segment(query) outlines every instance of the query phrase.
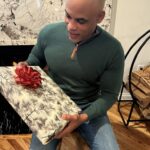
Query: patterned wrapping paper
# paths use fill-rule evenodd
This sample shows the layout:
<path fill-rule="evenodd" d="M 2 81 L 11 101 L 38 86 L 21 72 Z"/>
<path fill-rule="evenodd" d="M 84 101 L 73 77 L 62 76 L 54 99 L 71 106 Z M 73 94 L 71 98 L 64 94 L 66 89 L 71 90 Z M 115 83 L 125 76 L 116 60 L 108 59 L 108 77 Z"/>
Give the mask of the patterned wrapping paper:
<path fill-rule="evenodd" d="M 41 73 L 42 81 L 42 83 L 40 87 L 36 89 L 26 88 L 24 86 L 17 84 L 16 83 L 14 79 L 15 71 L 15 67 L 12 67 L 9 66 L 5 67 L 0 67 L 0 91 L 4 97 L 5 97 L 8 102 L 21 117 L 24 121 L 29 127 L 37 136 L 42 143 L 42 144 L 46 144 L 53 139 L 54 136 L 59 132 L 69 123 L 61 118 L 62 114 L 76 114 L 80 112 L 81 111 L 79 107 L 67 96 L 53 80 L 49 77 L 47 75 L 40 67 L 36 66 L 32 67 Z"/>

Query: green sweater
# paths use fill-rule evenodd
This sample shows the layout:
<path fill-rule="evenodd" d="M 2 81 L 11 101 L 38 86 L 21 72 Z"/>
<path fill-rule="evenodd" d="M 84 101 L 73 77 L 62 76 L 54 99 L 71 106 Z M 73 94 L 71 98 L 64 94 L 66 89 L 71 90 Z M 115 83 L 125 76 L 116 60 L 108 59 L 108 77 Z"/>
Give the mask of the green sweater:
<path fill-rule="evenodd" d="M 39 35 L 37 43 L 32 50 L 27 60 L 30 65 L 38 65 L 41 67 L 48 66 L 48 71 L 49 75 L 78 106 L 82 108 L 83 112 L 87 114 L 89 118 L 89 120 L 99 116 L 105 115 L 107 111 L 113 104 L 117 99 L 118 93 L 119 93 L 122 81 L 124 66 L 124 55 L 123 50 L 120 43 L 113 37 L 105 31 L 99 27 L 97 27 L 98 34 L 82 44 L 78 46 L 78 49 L 75 56 L 73 60 L 70 58 L 72 51 L 75 47 L 74 43 L 68 39 L 66 27 L 65 23 L 61 22 L 63 23 L 59 23 L 48 25 L 42 29 Z"/>

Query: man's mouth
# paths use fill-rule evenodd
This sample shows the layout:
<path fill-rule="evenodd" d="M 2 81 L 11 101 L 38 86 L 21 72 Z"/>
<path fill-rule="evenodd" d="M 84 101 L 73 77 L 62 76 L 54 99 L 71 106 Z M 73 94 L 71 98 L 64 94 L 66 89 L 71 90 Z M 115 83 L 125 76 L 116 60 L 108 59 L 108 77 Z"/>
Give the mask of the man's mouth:
<path fill-rule="evenodd" d="M 80 37 L 79 36 L 79 34 L 77 33 L 69 32 L 69 36 L 73 39 Z"/>

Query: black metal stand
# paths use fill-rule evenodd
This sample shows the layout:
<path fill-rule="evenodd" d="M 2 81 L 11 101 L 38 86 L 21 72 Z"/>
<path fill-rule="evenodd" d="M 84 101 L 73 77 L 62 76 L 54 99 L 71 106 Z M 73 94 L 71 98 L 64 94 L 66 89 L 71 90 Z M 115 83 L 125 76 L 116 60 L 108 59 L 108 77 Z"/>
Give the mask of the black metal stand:
<path fill-rule="evenodd" d="M 131 119 L 133 110 L 135 107 L 139 107 L 138 103 L 137 102 L 138 99 L 133 95 L 133 92 L 131 86 L 131 76 L 134 64 L 137 58 L 137 57 L 146 43 L 147 43 L 150 38 L 150 34 L 143 42 L 138 49 L 135 54 L 131 63 L 131 65 L 129 71 L 129 80 L 128 78 L 129 86 L 129 93 L 131 94 L 132 100 L 122 100 L 122 95 L 123 91 L 126 87 L 124 81 L 122 84 L 120 95 L 118 101 L 118 111 L 125 126 L 127 127 L 129 124 L 129 122 L 134 122 L 138 121 L 136 122 L 150 121 L 150 119 L 146 119 L 142 117 L 139 119 Z M 125 119 L 122 112 L 121 111 L 121 103 L 127 103 L 127 102 L 129 103 L 130 101 L 131 105 L 131 106 L 129 114 L 127 119 L 125 121 Z M 127 57 L 135 45 L 149 33 L 150 33 L 150 30 L 147 31 L 136 40 L 131 46 L 127 52 L 125 56 L 125 61 Z"/>

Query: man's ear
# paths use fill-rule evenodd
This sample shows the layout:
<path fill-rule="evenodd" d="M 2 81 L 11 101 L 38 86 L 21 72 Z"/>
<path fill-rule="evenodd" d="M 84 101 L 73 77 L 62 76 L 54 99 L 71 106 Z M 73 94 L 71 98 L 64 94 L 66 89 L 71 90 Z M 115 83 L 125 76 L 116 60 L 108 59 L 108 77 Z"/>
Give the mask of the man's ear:
<path fill-rule="evenodd" d="M 97 23 L 101 23 L 105 16 L 105 11 L 101 11 L 101 13 L 100 11 L 97 17 Z"/>

